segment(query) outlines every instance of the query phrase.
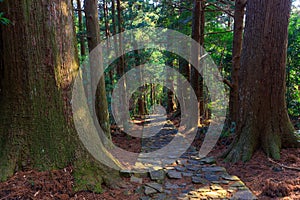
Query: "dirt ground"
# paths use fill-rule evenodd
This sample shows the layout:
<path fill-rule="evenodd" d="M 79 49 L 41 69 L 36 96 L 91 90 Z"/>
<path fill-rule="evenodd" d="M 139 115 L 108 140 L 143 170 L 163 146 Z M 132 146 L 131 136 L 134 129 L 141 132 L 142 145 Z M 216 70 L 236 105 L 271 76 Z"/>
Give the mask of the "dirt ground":
<path fill-rule="evenodd" d="M 246 163 L 241 162 L 233 164 L 224 162 L 219 157 L 217 160 L 217 165 L 225 167 L 230 174 L 238 176 L 254 193 L 260 199 L 300 199 L 300 149 L 284 149 L 281 153 L 281 159 L 275 162 L 270 160 L 260 151 L 256 152 L 252 159 Z M 64 200 L 71 199 L 73 200 L 78 199 L 87 200 L 91 199 L 112 200 L 123 200 L 127 199 L 134 200 L 139 200 L 139 195 L 135 191 L 139 185 L 134 183 L 130 183 L 129 179 L 123 178 L 123 180 L 129 184 L 128 188 L 113 189 L 103 186 L 104 190 L 103 194 L 96 194 L 89 191 L 83 191 L 76 194 L 72 189 L 73 183 L 72 170 L 71 166 L 61 170 L 42 172 L 33 171 L 19 172 L 17 173 L 7 181 L 0 183 L 0 200 L 13 199 L 59 199 Z M 141 148 L 141 141 L 137 138 L 131 138 L 119 132 L 112 126 L 112 133 L 114 143 L 121 147 L 135 152 L 139 152 Z M 225 139 L 220 139 L 217 145 L 209 155 L 217 157 L 226 149 L 228 141 Z M 145 182 L 149 181 L 146 177 Z"/>

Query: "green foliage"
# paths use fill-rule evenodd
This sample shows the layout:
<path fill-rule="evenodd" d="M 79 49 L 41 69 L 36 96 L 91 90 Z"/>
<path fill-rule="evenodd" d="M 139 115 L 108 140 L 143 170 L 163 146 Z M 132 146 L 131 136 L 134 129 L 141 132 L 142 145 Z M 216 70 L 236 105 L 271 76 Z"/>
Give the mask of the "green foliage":
<path fill-rule="evenodd" d="M 289 41 L 287 55 L 287 83 L 286 81 L 287 89 L 287 95 L 286 93 L 288 111 L 291 116 L 300 116 L 300 10 L 295 8 L 292 11 L 289 28 Z"/>
<path fill-rule="evenodd" d="M 7 25 L 11 23 L 10 20 L 4 17 L 4 13 L 2 12 L 0 12 L 0 24 L 2 24 Z"/>
<path fill-rule="evenodd" d="M 3 24 L 3 25 L 7 25 L 11 23 L 10 20 L 4 17 L 4 13 L 2 12 L 0 12 L 0 25 Z M 0 3 L 4 2 L 2 1 L 4 0 L 0 0 Z"/>

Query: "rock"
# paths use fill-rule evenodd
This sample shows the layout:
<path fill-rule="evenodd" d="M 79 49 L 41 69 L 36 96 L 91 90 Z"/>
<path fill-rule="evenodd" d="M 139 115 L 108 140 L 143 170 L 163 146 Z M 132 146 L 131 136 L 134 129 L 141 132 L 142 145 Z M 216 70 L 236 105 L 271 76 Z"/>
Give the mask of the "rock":
<path fill-rule="evenodd" d="M 220 176 L 222 177 L 222 178 L 226 180 L 233 181 L 239 181 L 240 180 L 237 176 L 233 176 L 225 174 Z"/>
<path fill-rule="evenodd" d="M 202 158 L 201 161 L 206 164 L 215 164 L 216 162 L 215 158 L 213 157 L 205 157 L 207 158 Z"/>
<path fill-rule="evenodd" d="M 158 194 L 153 197 L 153 199 L 158 200 L 166 200 L 167 198 L 166 194 L 161 193 L 163 194 Z"/>
<path fill-rule="evenodd" d="M 211 192 L 206 192 L 205 195 L 206 196 L 210 198 L 211 199 L 220 199 L 221 197 L 221 195 L 217 192 L 213 191 L 209 191 Z"/>
<path fill-rule="evenodd" d="M 211 191 L 209 187 L 205 187 L 197 189 L 197 192 L 201 193 L 205 193 Z"/>
<path fill-rule="evenodd" d="M 186 166 L 187 170 L 192 171 L 197 171 L 201 169 L 201 166 L 197 165 L 188 165 Z"/>
<path fill-rule="evenodd" d="M 182 172 L 182 176 L 186 177 L 190 177 L 193 176 L 193 173 L 189 172 Z"/>
<path fill-rule="evenodd" d="M 165 174 L 164 170 L 159 170 L 155 171 L 150 171 L 150 176 L 151 180 L 163 180 L 165 178 Z"/>
<path fill-rule="evenodd" d="M 209 181 L 218 181 L 219 180 L 219 176 L 218 175 L 210 174 L 205 174 L 205 179 L 207 179 Z"/>
<path fill-rule="evenodd" d="M 212 167 L 203 167 L 201 170 L 204 172 L 226 172 L 226 169 L 223 167 L 219 167 L 216 166 Z"/>
<path fill-rule="evenodd" d="M 230 185 L 230 187 L 244 187 L 245 185 L 242 181 L 238 181 Z"/>
<path fill-rule="evenodd" d="M 163 192 L 163 186 L 161 184 L 154 182 L 149 182 L 151 183 L 147 183 L 146 186 L 150 187 L 156 190 L 161 193 Z"/>
<path fill-rule="evenodd" d="M 166 182 L 165 184 L 165 188 L 169 190 L 172 189 L 178 189 L 181 187 L 179 185 L 175 184 L 171 184 L 170 182 Z"/>
<path fill-rule="evenodd" d="M 215 192 L 219 193 L 222 198 L 225 198 L 227 194 L 227 191 L 223 189 L 222 190 L 218 190 Z"/>
<path fill-rule="evenodd" d="M 213 190 L 222 190 L 223 189 L 220 185 L 216 184 L 214 184 L 209 187 Z"/>
<path fill-rule="evenodd" d="M 199 165 L 204 164 L 199 160 L 188 160 L 188 163 L 192 165 Z"/>
<path fill-rule="evenodd" d="M 181 172 L 178 172 L 174 170 L 170 170 L 170 172 L 169 170 L 167 174 L 168 178 L 173 179 L 181 179 L 182 177 L 182 176 Z"/>
<path fill-rule="evenodd" d="M 145 193 L 144 191 L 145 195 L 148 195 L 157 193 L 157 190 L 154 189 L 150 187 L 146 186 L 145 187 Z"/>
<path fill-rule="evenodd" d="M 221 180 L 219 181 L 211 181 L 212 183 L 217 184 L 222 184 L 227 185 L 231 182 L 226 180 Z"/>
<path fill-rule="evenodd" d="M 205 179 L 200 177 L 194 176 L 192 178 L 192 182 L 195 184 L 208 184 L 208 181 Z"/>
<path fill-rule="evenodd" d="M 241 190 L 243 191 L 238 191 L 234 194 L 233 195 L 230 199 L 233 200 L 241 200 L 239 199 L 248 200 L 256 200 L 257 198 L 257 197 L 253 195 L 253 193 L 249 190 Z"/>
<path fill-rule="evenodd" d="M 151 200 L 151 198 L 147 196 L 144 196 L 140 197 L 140 200 Z"/>
<path fill-rule="evenodd" d="M 175 169 L 180 172 L 183 172 L 187 169 L 184 167 L 180 166 L 176 166 Z"/>
<path fill-rule="evenodd" d="M 123 177 L 128 178 L 132 176 L 133 172 L 130 170 L 120 170 L 119 173 L 121 177 Z"/>
<path fill-rule="evenodd" d="M 141 178 L 139 178 L 135 176 L 131 176 L 130 181 L 134 183 L 137 183 L 142 184 L 143 183 L 143 179 Z"/>

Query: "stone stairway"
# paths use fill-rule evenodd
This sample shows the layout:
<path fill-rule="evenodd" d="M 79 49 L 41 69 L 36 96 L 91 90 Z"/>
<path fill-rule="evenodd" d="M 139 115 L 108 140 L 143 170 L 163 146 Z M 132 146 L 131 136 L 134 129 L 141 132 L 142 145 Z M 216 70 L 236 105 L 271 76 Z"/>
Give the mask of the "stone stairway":
<path fill-rule="evenodd" d="M 167 122 L 158 134 L 147 138 L 143 138 L 142 143 L 142 151 L 136 165 L 147 170 L 141 171 L 132 171 L 124 170 L 120 172 L 122 176 L 132 177 L 130 181 L 144 184 L 135 191 L 142 194 L 141 200 L 171 200 L 176 199 L 185 200 L 208 199 L 235 199 L 250 200 L 257 199 L 254 195 L 237 176 L 228 174 L 225 168 L 216 166 L 216 161 L 213 157 L 199 158 L 197 150 L 192 146 L 186 150 L 184 154 L 179 158 L 176 159 L 174 156 L 158 156 L 147 157 L 147 153 L 152 152 L 155 156 L 155 151 L 167 146 L 178 132 L 171 122 Z M 151 178 L 151 182 L 147 183 L 143 183 L 143 177 L 147 177 Z M 175 152 L 179 147 L 174 146 L 167 150 L 171 152 L 173 147 Z"/>

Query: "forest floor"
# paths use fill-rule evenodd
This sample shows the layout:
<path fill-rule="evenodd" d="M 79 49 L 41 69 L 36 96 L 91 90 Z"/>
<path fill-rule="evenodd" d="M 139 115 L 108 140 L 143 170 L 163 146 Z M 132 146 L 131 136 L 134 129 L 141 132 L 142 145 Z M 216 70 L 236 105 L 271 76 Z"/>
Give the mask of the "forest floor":
<path fill-rule="evenodd" d="M 230 140 L 229 138 L 221 138 L 218 142 L 214 149 L 209 155 L 215 157 L 217 162 L 215 165 L 225 167 L 229 174 L 238 176 L 253 193 L 260 199 L 300 199 L 300 149 L 283 149 L 281 153 L 281 159 L 276 161 L 269 160 L 262 151 L 256 152 L 251 160 L 246 163 L 239 162 L 234 164 L 224 162 L 219 156 L 225 151 Z M 17 173 L 7 181 L 0 184 L 0 200 L 13 199 L 59 199 L 63 200 L 72 199 L 80 199 L 123 200 L 129 199 L 134 200 L 140 199 L 141 194 L 135 191 L 141 184 L 130 182 L 129 178 L 122 179 L 130 185 L 126 188 L 117 189 L 113 189 L 103 186 L 104 191 L 101 195 L 86 191 L 75 193 L 72 188 L 73 180 L 72 171 L 72 167 L 68 167 L 62 170 L 44 172 L 30 171 Z M 141 148 L 141 139 L 137 138 L 130 138 L 126 135 L 119 132 L 112 126 L 112 134 L 114 143 L 123 148 L 135 152 L 139 152 Z M 199 147 L 204 136 L 200 134 L 200 140 L 194 141 L 193 146 Z M 149 178 L 143 178 L 143 183 L 151 182 Z M 172 123 L 179 123 L 176 120 Z"/>

